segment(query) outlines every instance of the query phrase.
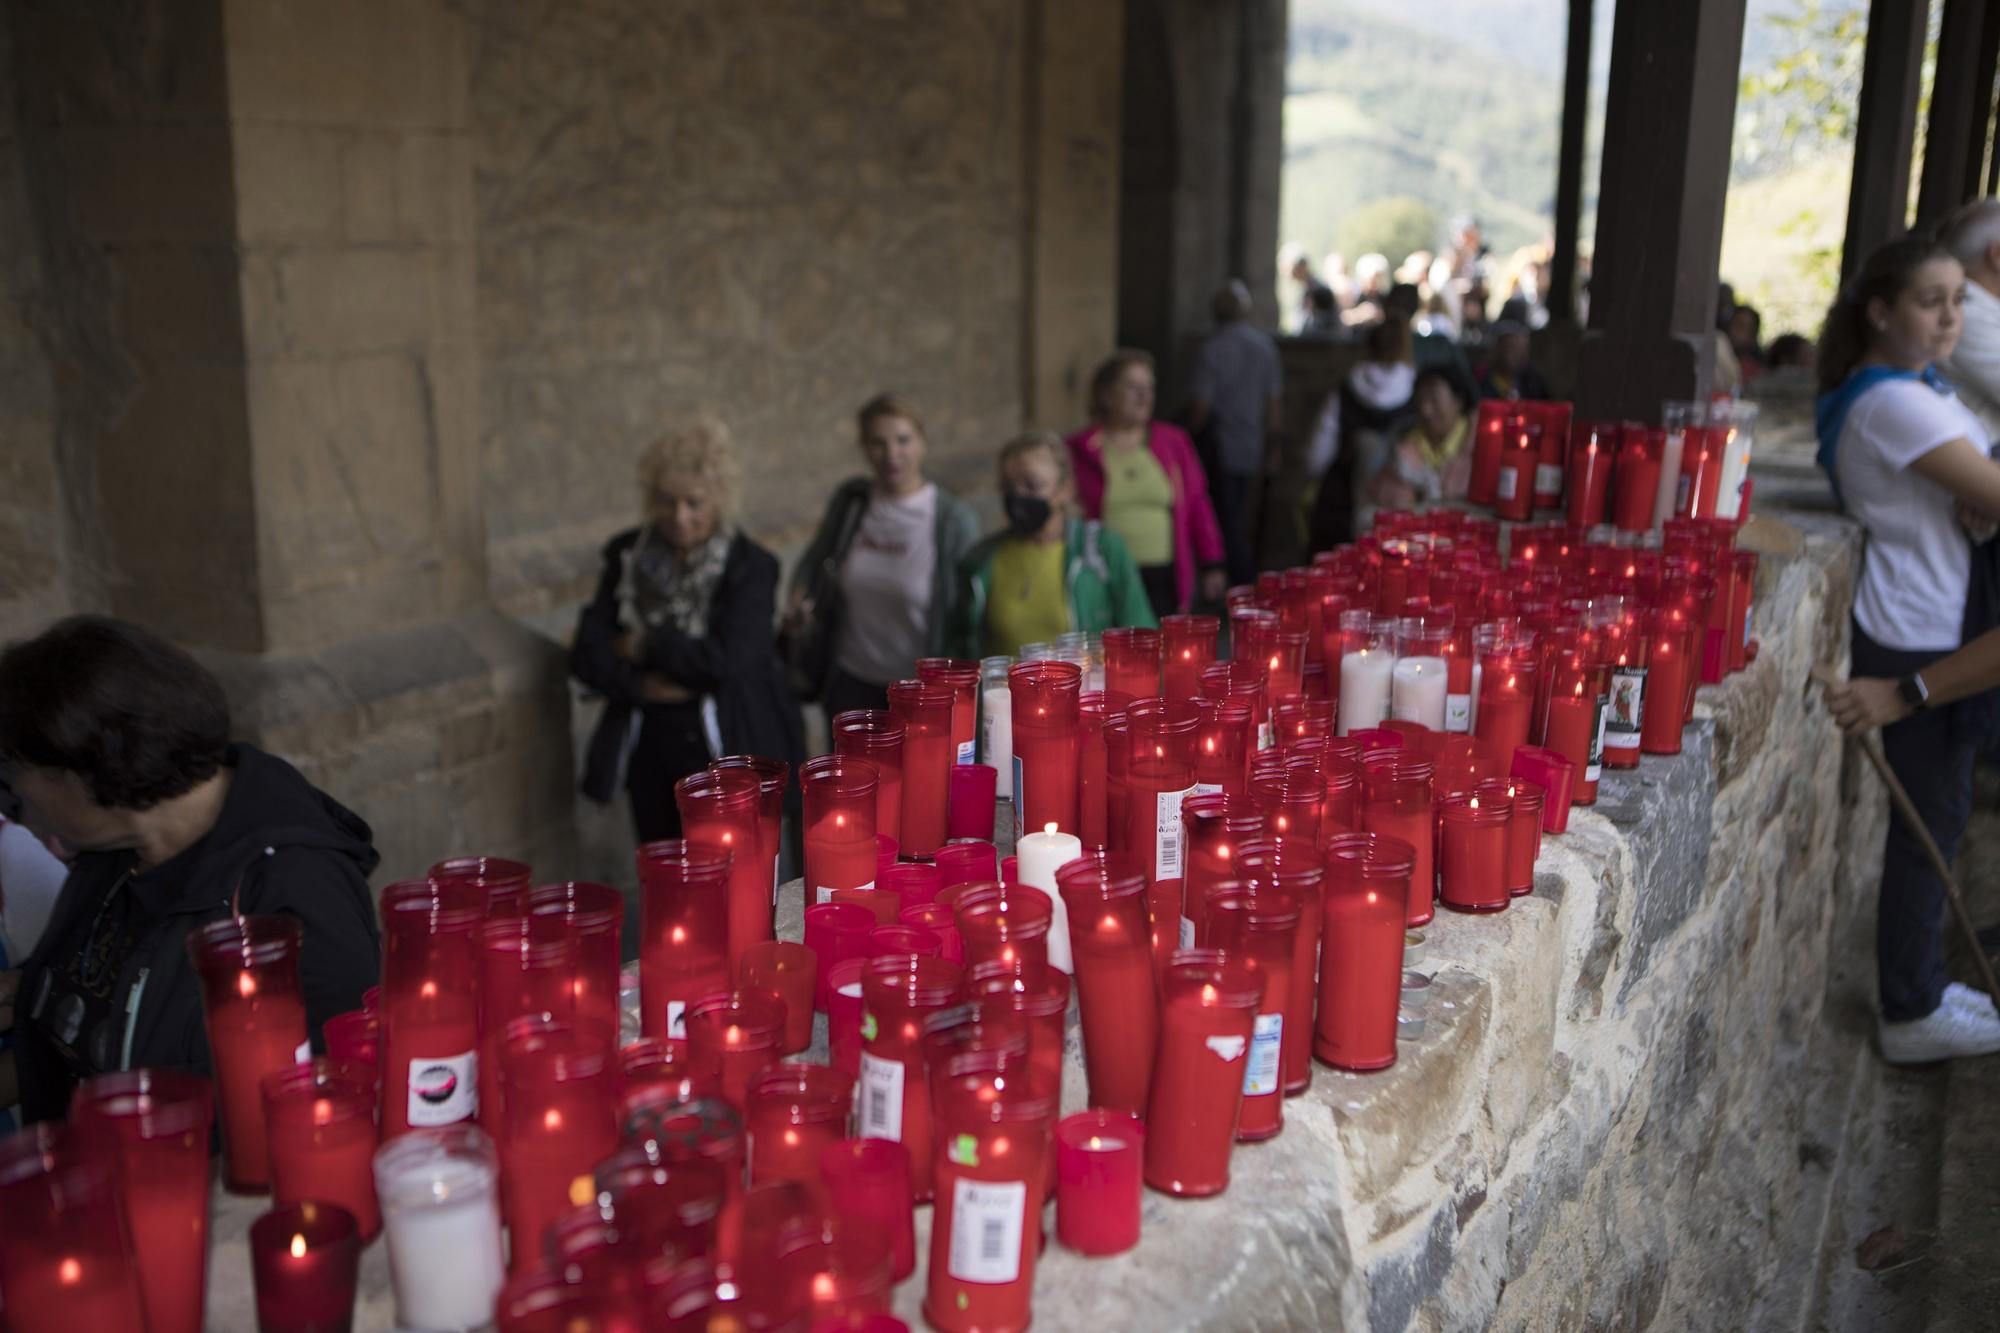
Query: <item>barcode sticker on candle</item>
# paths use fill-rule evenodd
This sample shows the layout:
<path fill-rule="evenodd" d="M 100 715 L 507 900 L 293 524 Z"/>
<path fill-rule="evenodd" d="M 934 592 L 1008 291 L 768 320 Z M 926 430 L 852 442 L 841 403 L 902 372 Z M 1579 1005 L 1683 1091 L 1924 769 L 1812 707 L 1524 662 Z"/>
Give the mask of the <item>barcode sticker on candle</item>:
<path fill-rule="evenodd" d="M 407 1124 L 417 1128 L 447 1125 L 471 1119 L 477 1108 L 477 1055 L 473 1050 L 454 1056 L 417 1057 L 409 1062 L 407 1110 Z"/>
<path fill-rule="evenodd" d="M 1468 733 L 1471 729 L 1471 709 L 1472 699 L 1470 694 L 1447 694 L 1444 718 L 1444 731 L 1448 733 Z"/>
<path fill-rule="evenodd" d="M 1535 476 L 1535 490 L 1538 495 L 1560 495 L 1562 486 L 1563 475 L 1561 465 L 1541 463 L 1537 465 Z"/>
<path fill-rule="evenodd" d="M 1250 1057 L 1246 1065 L 1243 1089 L 1244 1096 L 1262 1096 L 1278 1092 L 1281 1086 L 1280 1067 L 1283 1017 L 1281 1013 L 1257 1014 L 1250 1049 Z"/>
<path fill-rule="evenodd" d="M 1022 1237 L 1026 1211 L 1027 1185 L 1022 1181 L 993 1182 L 961 1178 L 954 1180 L 948 1272 L 956 1280 L 984 1284 L 1008 1284 L 1019 1278 Z"/>
<path fill-rule="evenodd" d="M 1194 923 L 1190 918 L 1183 916 L 1179 920 L 1179 947 L 1185 949 L 1193 948 L 1195 936 Z"/>
<path fill-rule="evenodd" d="M 312 1059 L 312 1052 L 310 1038 L 300 1043 L 295 1049 L 295 1063 L 306 1063 Z"/>
<path fill-rule="evenodd" d="M 1182 841 L 1182 807 L 1184 800 L 1195 789 L 1191 788 L 1158 793 L 1156 800 L 1156 880 L 1177 879 L 1182 877 L 1181 863 Z"/>
<path fill-rule="evenodd" d="M 667 1036 L 672 1039 L 686 1039 L 685 1023 L 685 1011 L 687 1006 L 685 1000 L 669 1000 L 666 1005 L 666 1022 Z"/>
<path fill-rule="evenodd" d="M 1625 667 L 1614 670 L 1605 715 L 1603 746 L 1609 749 L 1632 750 L 1639 748 L 1643 714 L 1643 703 L 1646 669 L 1642 667 Z"/>
<path fill-rule="evenodd" d="M 861 1054 L 860 1083 L 861 1098 L 860 1117 L 860 1137 L 870 1137 L 901 1141 L 904 1067 L 900 1062 L 881 1059 L 865 1051 Z"/>
<path fill-rule="evenodd" d="M 977 748 L 975 740 L 968 740 L 958 743 L 956 753 L 956 765 L 969 765 L 977 762 L 976 753 Z"/>

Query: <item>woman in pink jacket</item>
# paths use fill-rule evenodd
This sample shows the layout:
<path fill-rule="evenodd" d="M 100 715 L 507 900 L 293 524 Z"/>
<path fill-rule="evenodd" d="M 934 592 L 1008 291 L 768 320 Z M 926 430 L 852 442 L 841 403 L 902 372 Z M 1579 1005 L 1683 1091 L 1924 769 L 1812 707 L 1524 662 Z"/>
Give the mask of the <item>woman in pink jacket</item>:
<path fill-rule="evenodd" d="M 1085 516 L 1100 521 L 1124 541 L 1137 565 L 1156 615 L 1186 611 L 1197 600 L 1219 602 L 1226 584 L 1222 538 L 1201 465 L 1190 438 L 1179 428 L 1153 419 L 1155 384 L 1152 357 L 1144 351 L 1119 350 L 1100 364 L 1090 383 L 1093 425 L 1068 438 L 1078 499 Z"/>

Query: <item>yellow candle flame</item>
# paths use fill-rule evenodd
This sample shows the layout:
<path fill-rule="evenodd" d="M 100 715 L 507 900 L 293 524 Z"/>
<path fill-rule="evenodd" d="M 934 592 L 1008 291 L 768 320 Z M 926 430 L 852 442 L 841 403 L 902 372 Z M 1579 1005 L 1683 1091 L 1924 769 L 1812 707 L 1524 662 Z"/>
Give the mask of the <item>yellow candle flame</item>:
<path fill-rule="evenodd" d="M 1088 1142 L 1088 1147 L 1093 1151 L 1101 1149 L 1101 1141 L 1100 1137 L 1093 1135 Z"/>
<path fill-rule="evenodd" d="M 58 1266 L 58 1273 L 59 1281 L 64 1285 L 76 1285 L 82 1278 L 82 1267 L 79 1261 L 73 1257 L 65 1257 Z"/>
<path fill-rule="evenodd" d="M 1052 835 L 1059 831 L 1057 822 L 1051 821 L 1045 824 L 1043 832 Z"/>
<path fill-rule="evenodd" d="M 257 990 L 257 982 L 255 976 L 248 972 L 239 973 L 238 982 L 239 991 L 242 996 L 247 998 L 255 994 Z"/>
<path fill-rule="evenodd" d="M 295 1233 L 290 1242 L 290 1253 L 294 1259 L 303 1259 L 307 1251 L 306 1240 L 302 1234 Z"/>

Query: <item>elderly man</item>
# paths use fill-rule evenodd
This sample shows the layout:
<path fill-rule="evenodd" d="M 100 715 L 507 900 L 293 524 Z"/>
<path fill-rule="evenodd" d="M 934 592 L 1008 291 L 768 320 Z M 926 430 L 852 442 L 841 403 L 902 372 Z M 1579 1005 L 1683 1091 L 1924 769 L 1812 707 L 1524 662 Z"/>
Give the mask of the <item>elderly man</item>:
<path fill-rule="evenodd" d="M 1963 265 L 1967 280 L 1963 312 L 1963 327 L 1956 348 L 1940 367 L 1957 387 L 1959 397 L 1996 439 L 2000 439 L 2000 200 L 1985 198 L 1962 207 L 1945 222 L 1940 240 Z"/>
<path fill-rule="evenodd" d="M 1281 402 L 1281 371 L 1276 345 L 1270 335 L 1248 323 L 1251 301 L 1246 284 L 1234 279 L 1215 294 L 1212 307 L 1218 326 L 1201 346 L 1193 369 L 1188 427 L 1196 436 L 1212 425 L 1214 475 L 1210 487 L 1223 534 L 1229 578 L 1236 585 L 1251 582 L 1257 575 L 1257 560 L 1249 538 L 1249 506 L 1259 478 L 1275 467 Z"/>

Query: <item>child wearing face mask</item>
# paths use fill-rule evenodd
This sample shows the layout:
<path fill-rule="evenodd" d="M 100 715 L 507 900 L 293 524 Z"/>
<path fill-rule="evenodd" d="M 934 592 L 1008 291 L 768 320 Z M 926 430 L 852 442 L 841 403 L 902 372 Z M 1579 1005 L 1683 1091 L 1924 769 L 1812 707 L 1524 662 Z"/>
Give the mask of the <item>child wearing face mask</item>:
<path fill-rule="evenodd" d="M 1157 625 L 1140 573 L 1122 540 L 1099 523 L 1073 516 L 1074 488 L 1066 446 L 1053 432 L 1035 431 L 1015 437 L 1000 451 L 999 472 L 1007 529 L 978 543 L 959 565 L 960 595 L 955 599 L 946 643 L 951 655 L 968 658 L 1016 654 L 1023 643 L 1050 641 L 1064 632 L 1095 633 L 1113 627 Z"/>

